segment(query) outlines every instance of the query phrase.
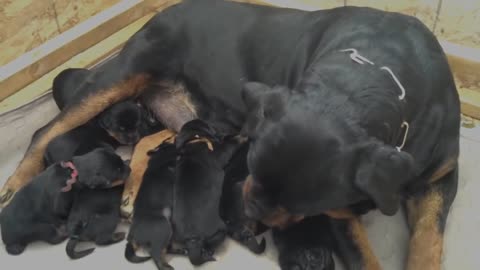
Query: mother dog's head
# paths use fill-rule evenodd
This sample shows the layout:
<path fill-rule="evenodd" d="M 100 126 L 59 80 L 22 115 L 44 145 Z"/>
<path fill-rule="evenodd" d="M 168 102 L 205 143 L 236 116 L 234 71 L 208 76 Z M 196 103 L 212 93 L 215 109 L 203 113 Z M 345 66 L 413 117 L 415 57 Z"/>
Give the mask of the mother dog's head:
<path fill-rule="evenodd" d="M 246 212 L 251 217 L 262 221 L 268 225 L 281 227 L 301 219 L 305 216 L 316 215 L 337 209 L 341 209 L 363 201 L 373 201 L 383 214 L 394 215 L 399 208 L 401 191 L 411 177 L 413 170 L 413 159 L 408 153 L 398 152 L 395 148 L 367 135 L 365 131 L 354 121 L 341 118 L 345 114 L 340 112 L 349 109 L 339 107 L 329 111 L 322 110 L 322 104 L 316 97 L 307 97 L 305 93 L 300 94 L 281 87 L 270 88 L 260 83 L 247 83 L 241 95 L 249 112 L 243 132 L 250 138 L 250 149 L 248 155 L 248 163 L 250 174 L 244 186 L 244 196 Z"/>

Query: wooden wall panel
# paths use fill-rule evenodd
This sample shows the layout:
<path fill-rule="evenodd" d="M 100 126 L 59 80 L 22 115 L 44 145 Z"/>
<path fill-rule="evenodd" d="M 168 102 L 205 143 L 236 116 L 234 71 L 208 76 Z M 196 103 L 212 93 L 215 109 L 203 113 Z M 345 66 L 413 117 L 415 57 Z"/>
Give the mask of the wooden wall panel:
<path fill-rule="evenodd" d="M 347 6 L 362 6 L 371 7 L 383 10 L 397 12 L 417 17 L 419 19 L 424 23 L 432 30 L 434 29 L 435 22 L 437 15 L 437 11 L 440 0 L 403 0 L 399 1 L 381 0 L 347 0 Z"/>
<path fill-rule="evenodd" d="M 101 11 L 110 7 L 120 0 L 77 0 L 73 1 L 67 0 L 0 0 L 0 45 L 2 49 L 0 56 L 0 66 L 8 63 L 24 53 L 28 52 L 43 43 L 96 14 Z"/>
<path fill-rule="evenodd" d="M 313 10 L 326 9 L 344 6 L 346 0 L 264 0 L 262 1 L 267 2 L 273 5 L 284 7 L 300 9 L 305 10 Z M 248 2 L 247 0 L 242 2 Z"/>
<path fill-rule="evenodd" d="M 443 0 L 435 33 L 439 38 L 439 39 L 475 48 L 480 48 L 480 0 Z"/>

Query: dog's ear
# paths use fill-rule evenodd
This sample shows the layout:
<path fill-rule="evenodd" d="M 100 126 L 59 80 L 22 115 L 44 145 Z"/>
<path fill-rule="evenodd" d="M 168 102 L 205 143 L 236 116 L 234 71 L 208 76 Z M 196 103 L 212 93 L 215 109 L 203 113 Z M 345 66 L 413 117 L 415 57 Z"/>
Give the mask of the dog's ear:
<path fill-rule="evenodd" d="M 379 143 L 375 143 L 364 148 L 359 156 L 359 164 L 356 173 L 354 182 L 357 188 L 369 196 L 383 214 L 388 215 L 393 215 L 398 211 L 400 204 L 400 193 L 405 186 L 413 176 L 414 166 L 413 159 L 411 155 L 405 152 L 399 152 L 393 147 Z"/>
<path fill-rule="evenodd" d="M 244 85 L 242 93 L 242 97 L 248 112 L 247 120 L 242 133 L 251 136 L 256 129 L 263 124 L 265 120 L 270 121 L 278 121 L 284 114 L 289 93 L 289 89 L 282 87 L 271 88 L 264 84 L 256 82 L 249 82 Z"/>

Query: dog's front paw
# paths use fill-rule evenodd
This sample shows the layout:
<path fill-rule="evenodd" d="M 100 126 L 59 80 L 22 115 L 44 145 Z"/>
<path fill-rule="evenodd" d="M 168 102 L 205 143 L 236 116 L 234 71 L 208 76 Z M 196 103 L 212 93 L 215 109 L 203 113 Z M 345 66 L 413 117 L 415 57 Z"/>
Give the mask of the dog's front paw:
<path fill-rule="evenodd" d="M 125 198 L 124 196 L 121 207 L 121 213 L 122 217 L 123 217 L 130 221 L 132 217 L 133 211 L 133 203 L 128 194 Z"/>

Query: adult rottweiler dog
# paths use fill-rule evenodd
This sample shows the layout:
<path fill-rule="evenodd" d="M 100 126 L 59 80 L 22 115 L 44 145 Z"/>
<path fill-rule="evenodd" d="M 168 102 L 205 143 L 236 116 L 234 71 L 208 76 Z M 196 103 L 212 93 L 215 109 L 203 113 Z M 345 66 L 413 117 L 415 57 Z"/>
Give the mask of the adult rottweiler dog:
<path fill-rule="evenodd" d="M 309 217 L 290 227 L 284 230 L 273 229 L 273 239 L 279 253 L 278 261 L 282 270 L 331 270 L 335 269 L 335 265 L 332 254 L 335 244 L 334 236 L 331 229 L 331 224 L 328 217 L 324 215 Z"/>
<path fill-rule="evenodd" d="M 263 237 L 259 244 L 255 236 L 267 230 L 263 224 L 246 216 L 242 195 L 242 189 L 245 178 L 249 175 L 247 163 L 248 144 L 245 144 L 232 156 L 224 170 L 225 174 L 221 199 L 220 210 L 220 214 L 226 225 L 228 234 L 231 238 L 245 246 L 251 251 L 256 254 L 260 254 L 264 252 L 266 247 L 266 242 Z"/>
<path fill-rule="evenodd" d="M 115 104 L 108 108 L 87 125 L 92 129 L 97 129 L 95 133 L 107 133 L 110 137 L 115 139 L 120 144 L 128 145 L 135 144 L 142 137 L 160 131 L 163 127 L 146 109 L 140 102 L 131 99 Z M 89 76 L 96 71 L 77 68 L 71 68 L 63 71 L 54 79 L 52 89 L 53 98 L 60 110 L 69 104 L 74 103 L 76 98 L 82 97 L 84 94 L 79 86 L 85 81 L 88 81 Z"/>
<path fill-rule="evenodd" d="M 165 260 L 164 256 L 171 243 L 173 233 L 170 219 L 173 206 L 173 192 L 175 177 L 175 167 L 177 155 L 176 145 L 166 142 L 150 152 L 150 159 L 148 162 L 148 167 L 144 175 L 144 179 L 141 186 L 138 194 L 138 198 L 135 202 L 132 223 L 128 236 L 128 243 L 125 252 L 125 256 L 128 261 L 135 263 L 143 262 L 151 258 L 149 257 L 140 257 L 135 254 L 136 248 L 141 247 L 148 249 L 158 269 L 173 269 Z"/>
<path fill-rule="evenodd" d="M 67 231 L 69 238 L 66 248 L 67 255 L 72 259 L 80 259 L 92 253 L 94 248 L 78 251 L 74 250 L 79 242 L 93 242 L 100 246 L 110 245 L 122 241 L 125 237 L 125 233 L 121 232 L 114 232 L 121 220 L 120 209 L 123 186 L 119 186 L 108 189 L 84 189 L 76 191 L 74 196 L 72 208 L 68 217 L 67 226 Z"/>
<path fill-rule="evenodd" d="M 407 209 L 412 231 L 408 269 L 440 269 L 445 221 L 456 192 L 458 168 L 460 108 L 458 95 L 446 57 L 434 35 L 418 20 L 409 16 L 366 8 L 348 7 L 311 12 L 213 0 L 187 1 L 160 12 L 129 40 L 116 59 L 100 68 L 79 86 L 86 95 L 65 108 L 56 118 L 36 133 L 24 158 L 1 192 L 1 201 L 7 203 L 15 192 L 43 169 L 42 156 L 47 144 L 51 139 L 88 121 L 114 103 L 139 95 L 152 83 L 160 84 L 150 108 L 158 120 L 176 132 L 184 123 L 195 118 L 207 120 L 212 111 L 211 102 L 219 103 L 242 116 L 233 126 L 241 126 L 247 121 L 244 131 L 251 140 L 248 162 L 251 174 L 243 189 L 249 215 L 272 225 L 306 216 L 319 214 L 348 207 L 364 201 L 372 201 L 384 214 L 391 215 L 404 203 Z M 369 246 L 354 241 L 364 239 L 364 235 L 356 232 L 352 245 L 364 250 Z M 364 258 L 365 265 L 378 265 L 374 258 Z M 246 84 L 247 80 L 260 82 Z"/>
<path fill-rule="evenodd" d="M 200 265 L 206 262 L 215 260 L 213 256 L 215 250 L 223 241 L 226 235 L 226 227 L 220 216 L 220 205 L 224 176 L 224 167 L 240 145 L 235 138 L 223 140 L 222 136 L 210 126 L 201 120 L 193 120 L 186 123 L 176 137 L 175 142 L 179 155 L 176 165 L 176 178 L 174 186 L 174 204 L 172 218 L 174 229 L 174 241 L 185 248 L 190 260 L 193 265 Z"/>
<path fill-rule="evenodd" d="M 35 241 L 43 241 L 53 244 L 58 244 L 67 238 L 67 232 L 65 226 L 73 201 L 73 196 L 71 190 L 83 187 L 108 188 L 117 180 L 126 178 L 128 171 L 122 161 L 113 151 L 99 149 L 85 155 L 74 157 L 71 162 L 59 162 L 52 165 L 21 189 L 9 205 L 2 210 L 0 219 L 2 239 L 9 254 L 17 255 L 22 253 L 28 244 Z"/>

